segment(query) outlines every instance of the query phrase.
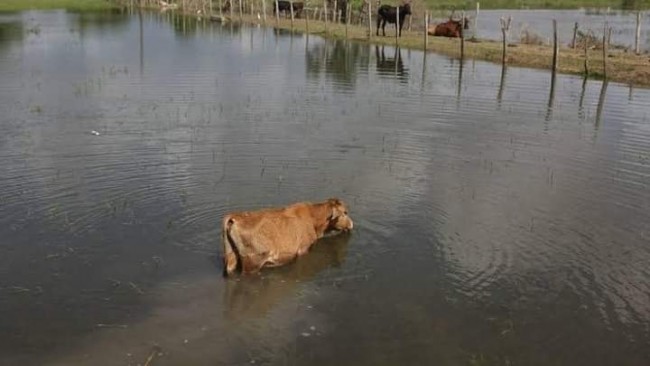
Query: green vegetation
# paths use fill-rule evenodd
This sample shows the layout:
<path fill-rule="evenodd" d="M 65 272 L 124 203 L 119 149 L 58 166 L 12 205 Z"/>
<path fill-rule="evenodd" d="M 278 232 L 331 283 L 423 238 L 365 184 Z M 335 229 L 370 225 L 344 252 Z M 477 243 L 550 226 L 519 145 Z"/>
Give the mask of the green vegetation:
<path fill-rule="evenodd" d="M 114 3 L 106 0 L 0 0 L 0 11 L 6 12 L 9 11 L 18 11 L 36 9 L 44 10 L 47 9 L 64 9 L 76 11 L 90 11 L 110 9 L 114 6 Z"/>

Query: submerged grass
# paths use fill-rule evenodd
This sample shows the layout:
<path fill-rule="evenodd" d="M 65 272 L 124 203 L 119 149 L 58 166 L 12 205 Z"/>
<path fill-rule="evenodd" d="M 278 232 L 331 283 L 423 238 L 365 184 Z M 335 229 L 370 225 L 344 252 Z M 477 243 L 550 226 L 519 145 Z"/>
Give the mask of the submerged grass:
<path fill-rule="evenodd" d="M 0 0 L 0 11 L 5 12 L 12 11 L 35 10 L 62 9 L 78 11 L 92 11 L 109 9 L 115 6 L 114 4 L 106 0 Z"/>
<path fill-rule="evenodd" d="M 609 80 L 627 83 L 642 86 L 650 86 L 650 55 L 637 55 L 613 49 L 608 54 L 608 67 L 607 72 Z M 542 69 L 550 69 L 552 65 L 552 47 L 545 45 L 534 45 L 518 44 L 509 46 L 507 52 L 507 66 L 518 66 Z M 483 40 L 472 41 L 466 40 L 465 45 L 465 57 L 501 63 L 502 59 L 502 42 Z M 584 74 L 584 50 L 560 47 L 558 72 L 572 74 Z M 387 37 L 375 36 L 374 24 L 371 39 L 367 37 L 368 27 L 349 25 L 348 30 L 348 39 L 361 42 L 394 46 L 396 42 L 393 32 L 387 31 Z M 460 39 L 454 39 L 429 36 L 427 51 L 432 51 L 454 57 L 460 58 Z M 346 39 L 345 25 L 328 23 L 326 31 L 324 22 L 309 20 L 309 33 L 319 35 L 327 38 Z M 398 44 L 401 48 L 424 49 L 424 36 L 423 31 L 408 31 L 404 30 Z M 602 50 L 594 49 L 588 51 L 589 67 L 589 77 L 602 78 L 603 72 L 603 59 Z M 305 19 L 296 19 L 294 23 L 294 32 L 306 32 Z M 280 19 L 277 28 L 284 30 L 291 30 L 291 20 Z M 242 22 L 260 24 L 258 18 L 243 15 Z M 268 18 L 267 26 L 276 27 L 276 18 Z"/>

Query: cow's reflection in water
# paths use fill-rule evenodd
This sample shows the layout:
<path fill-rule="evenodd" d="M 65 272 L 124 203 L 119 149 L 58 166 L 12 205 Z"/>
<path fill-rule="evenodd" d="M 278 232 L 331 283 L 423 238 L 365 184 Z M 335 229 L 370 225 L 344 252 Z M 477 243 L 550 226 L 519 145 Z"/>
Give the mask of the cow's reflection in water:
<path fill-rule="evenodd" d="M 405 67 L 403 61 L 400 48 L 398 47 L 394 49 L 393 57 L 386 57 L 385 46 L 375 46 L 376 68 L 379 75 L 395 75 L 401 81 L 408 81 L 408 71 Z"/>
<path fill-rule="evenodd" d="M 293 298 L 298 290 L 325 270 L 341 266 L 345 259 L 349 239 L 352 234 L 347 232 L 323 238 L 313 245 L 309 253 L 300 257 L 296 261 L 285 266 L 272 269 L 265 269 L 257 275 L 233 277 L 227 280 L 225 285 L 224 308 L 227 318 L 234 320 L 253 317 L 264 316 L 278 303 L 288 298 Z"/>

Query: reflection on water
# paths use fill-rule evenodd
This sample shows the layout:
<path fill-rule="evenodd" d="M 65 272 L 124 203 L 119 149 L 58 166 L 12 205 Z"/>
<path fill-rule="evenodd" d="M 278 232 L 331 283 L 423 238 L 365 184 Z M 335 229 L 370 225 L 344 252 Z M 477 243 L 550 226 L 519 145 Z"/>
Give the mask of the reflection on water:
<path fill-rule="evenodd" d="M 650 216 L 650 91 L 569 76 L 473 61 L 461 62 L 437 55 L 240 26 L 215 24 L 166 13 L 83 15 L 54 11 L 0 15 L 0 238 L 0 363 L 30 365 L 144 364 L 150 356 L 156 365 L 213 364 L 527 364 L 647 365 L 650 357 L 650 249 L 647 245 Z M 224 212 L 339 196 L 348 201 L 356 225 L 352 235 L 326 238 L 295 263 L 253 276 L 226 280 L 221 277 L 218 222 Z"/>

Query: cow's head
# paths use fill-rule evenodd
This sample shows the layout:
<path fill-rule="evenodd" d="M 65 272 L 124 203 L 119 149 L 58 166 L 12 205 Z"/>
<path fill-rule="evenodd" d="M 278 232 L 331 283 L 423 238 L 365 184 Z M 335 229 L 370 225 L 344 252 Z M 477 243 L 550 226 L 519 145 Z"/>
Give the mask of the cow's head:
<path fill-rule="evenodd" d="M 410 1 L 407 1 L 403 3 L 403 4 L 400 8 L 400 15 L 410 15 L 411 13 L 411 6 Z"/>
<path fill-rule="evenodd" d="M 330 210 L 330 214 L 328 217 L 328 222 L 327 231 L 350 231 L 353 227 L 353 222 L 348 215 L 347 207 L 343 201 L 337 198 L 331 198 L 327 200 L 328 209 Z"/>

